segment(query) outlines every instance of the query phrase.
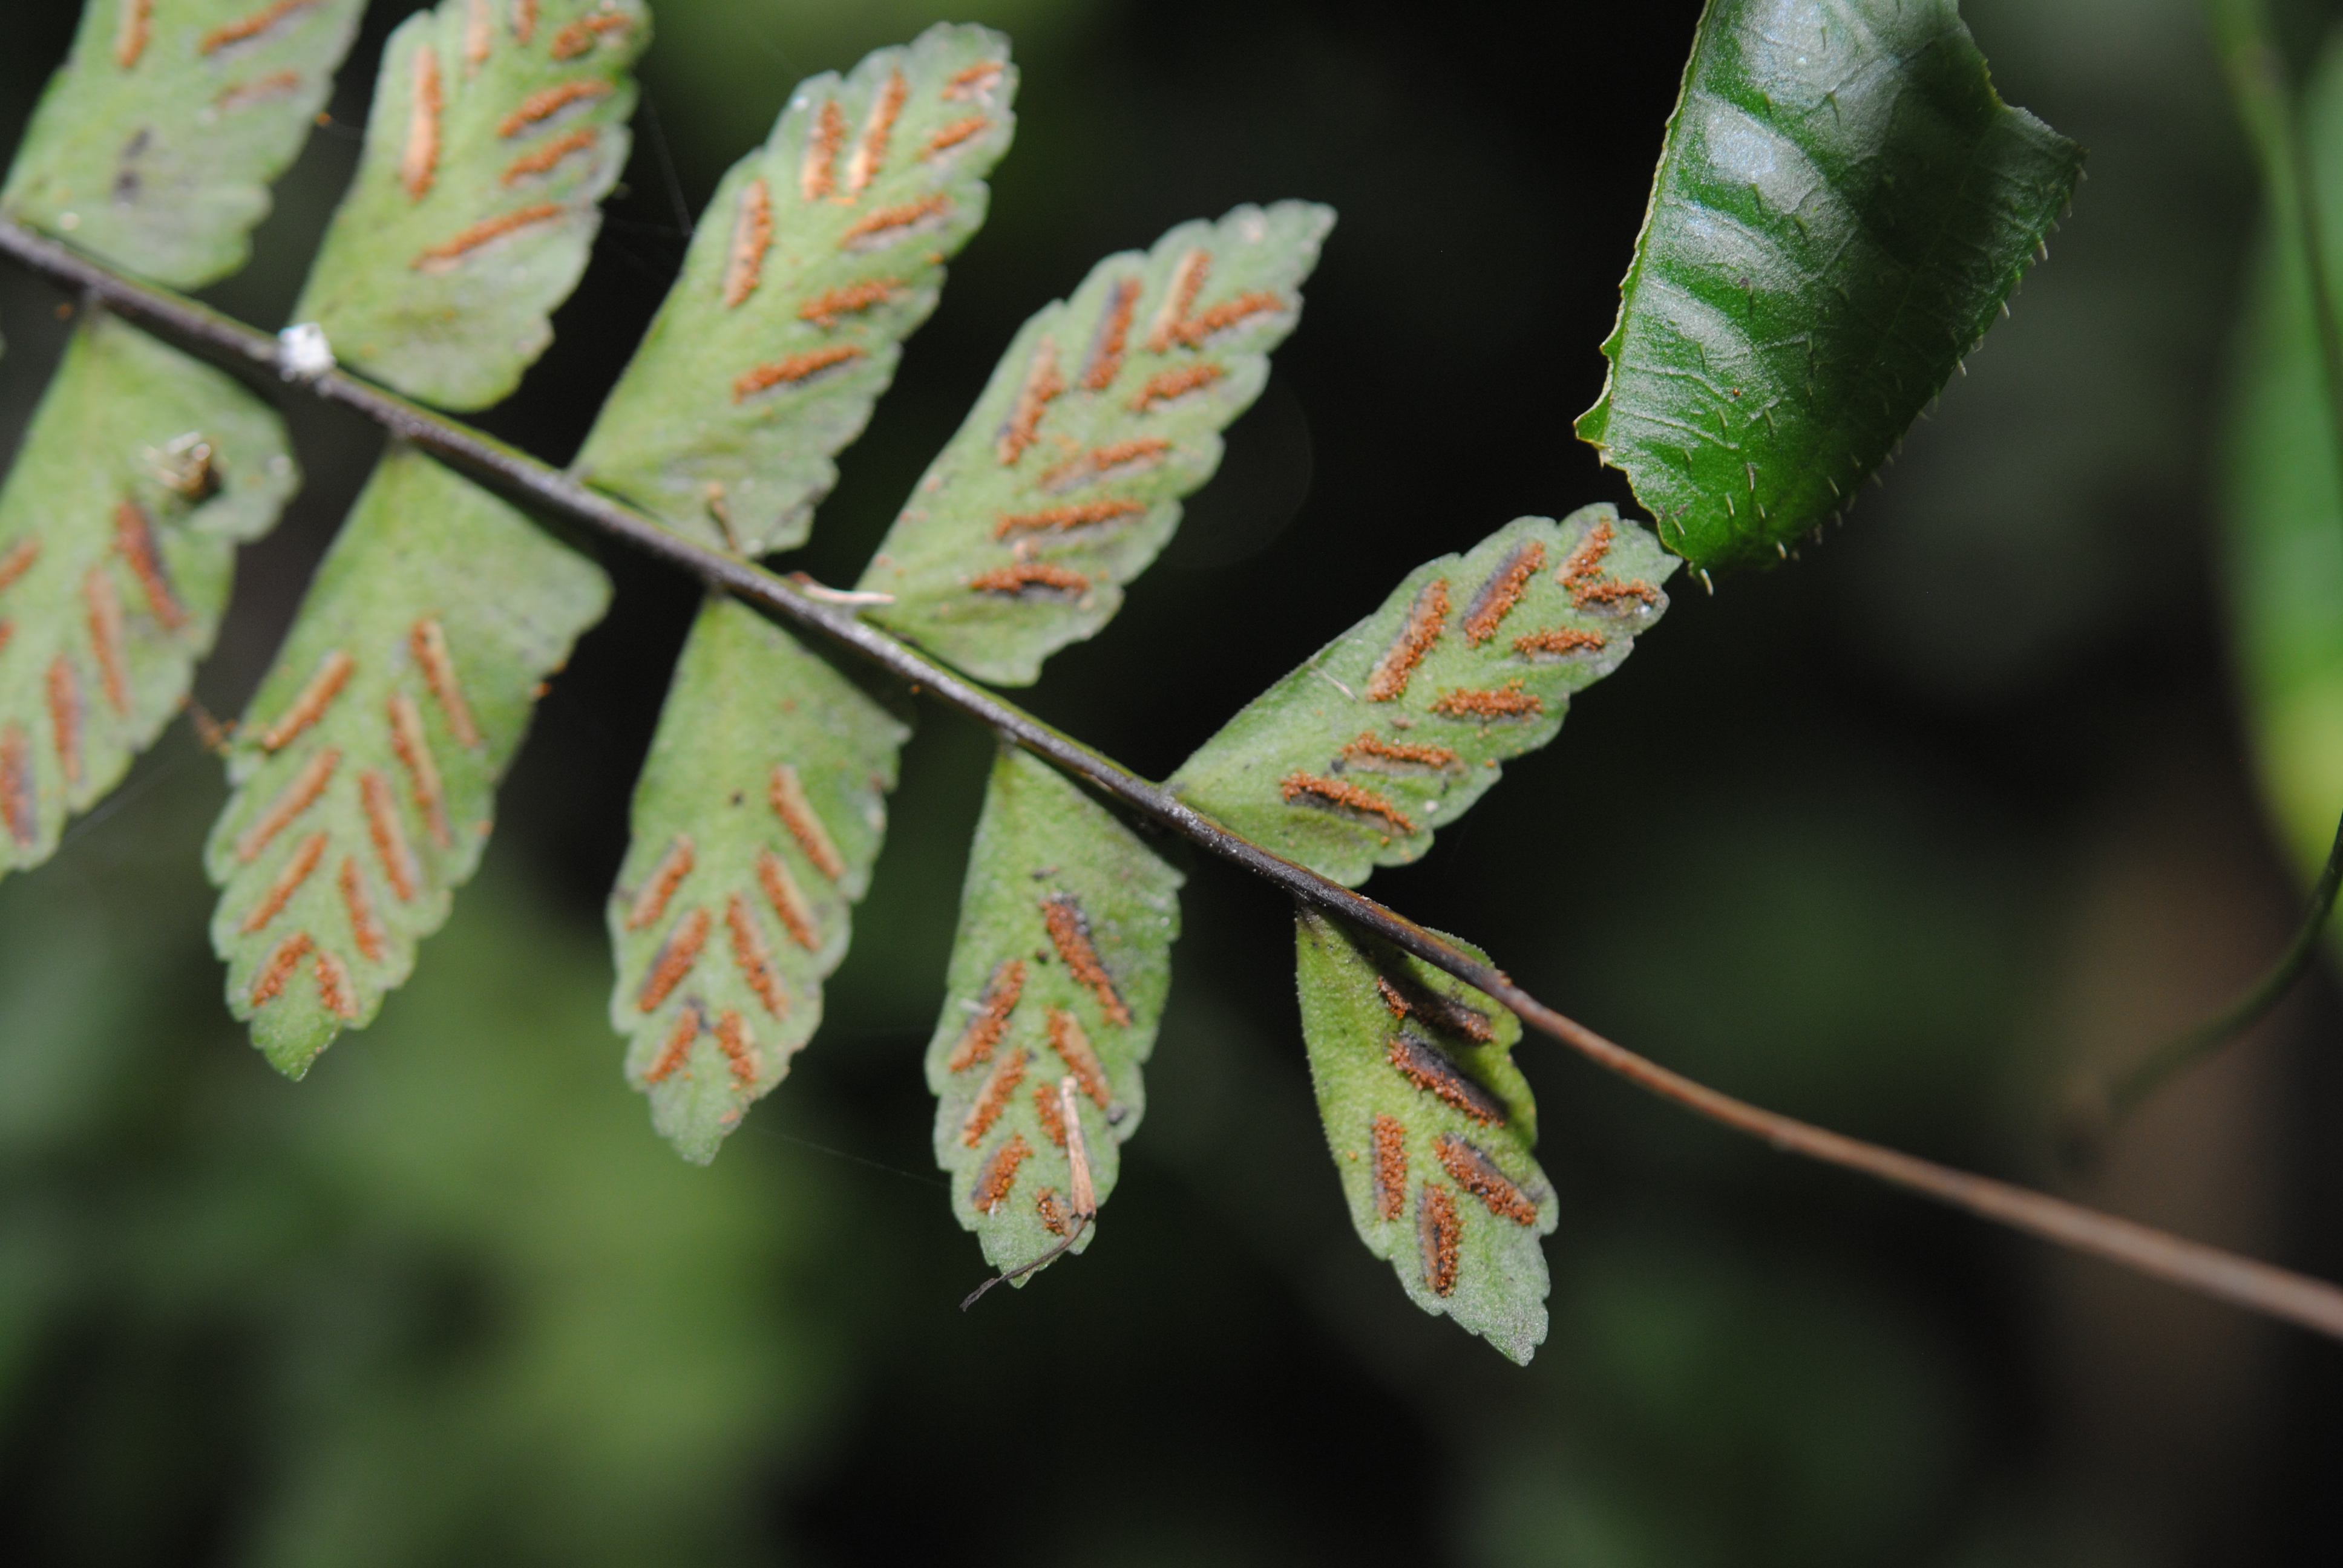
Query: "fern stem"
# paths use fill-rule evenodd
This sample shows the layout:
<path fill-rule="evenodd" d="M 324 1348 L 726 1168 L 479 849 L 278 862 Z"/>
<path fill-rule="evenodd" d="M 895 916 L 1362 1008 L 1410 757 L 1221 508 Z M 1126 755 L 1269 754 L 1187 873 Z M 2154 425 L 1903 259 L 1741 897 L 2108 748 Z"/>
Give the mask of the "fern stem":
<path fill-rule="evenodd" d="M 1193 844 L 1272 882 L 1300 901 L 1385 940 L 1484 992 L 1538 1030 L 1599 1066 L 1684 1109 L 1792 1153 L 1867 1176 L 1972 1214 L 2232 1303 L 2343 1340 L 2343 1289 L 2006 1182 L 1984 1178 L 1825 1130 L 1725 1095 L 1647 1060 L 1540 1002 L 1502 973 L 1383 904 L 1283 859 L 1200 814 L 1166 791 L 922 655 L 765 569 L 670 534 L 642 514 L 507 445 L 336 369 L 301 380 L 319 400 L 353 411 L 523 503 L 607 534 L 696 575 L 710 587 L 849 649 Z M 215 361 L 273 371 L 279 366 L 277 339 L 178 296 L 126 278 L 56 243 L 0 217 L 0 251 L 36 274 Z"/>
<path fill-rule="evenodd" d="M 2338 315 L 2307 139 L 2272 30 L 2266 0 L 2207 0 L 2215 42 L 2236 107 L 2254 149 L 2278 244 L 2305 276 L 2310 296 L 2337 474 L 2343 477 L 2343 315 Z M 2167 1040 L 2118 1075 L 2091 1079 L 2070 1100 L 2059 1139 L 2062 1156 L 2071 1166 L 2089 1165 L 2118 1125 L 2167 1084 L 2243 1036 L 2288 994 L 2314 961 L 2343 881 L 2343 819 L 2338 828 L 2301 922 L 2284 952 L 2251 986 L 2219 1013 Z"/>

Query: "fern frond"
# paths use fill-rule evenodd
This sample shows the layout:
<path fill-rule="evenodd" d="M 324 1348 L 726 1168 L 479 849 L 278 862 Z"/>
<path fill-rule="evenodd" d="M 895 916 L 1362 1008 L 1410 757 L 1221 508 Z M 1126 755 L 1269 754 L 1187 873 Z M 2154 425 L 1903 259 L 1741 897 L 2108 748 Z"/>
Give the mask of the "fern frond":
<path fill-rule="evenodd" d="M 636 88 L 627 67 L 649 42 L 649 15 L 639 0 L 548 0 L 520 7 L 447 0 L 411 17 L 392 35 L 384 55 L 358 172 L 332 222 L 294 315 L 321 326 L 339 360 L 408 395 L 454 409 L 483 408 L 508 395 L 552 339 L 549 313 L 577 286 L 599 223 L 598 203 L 625 166 Z"/>
<path fill-rule="evenodd" d="M 379 464 L 318 571 L 277 660 L 249 704 L 228 761 L 234 792 L 206 847 L 206 870 L 222 890 L 211 938 L 228 967 L 227 1002 L 276 1067 L 297 1079 L 340 1030 L 371 1021 L 385 994 L 411 972 L 417 943 L 445 922 L 456 889 L 475 871 L 490 830 L 495 786 L 518 749 L 541 682 L 563 665 L 574 638 L 603 613 L 610 590 L 600 568 L 545 534 L 517 510 L 415 450 L 395 447 Z"/>
<path fill-rule="evenodd" d="M 1317 1102 L 1355 1229 L 1371 1251 L 1389 1261 L 1412 1299 L 1427 1312 L 1449 1317 L 1523 1365 L 1546 1335 L 1549 1276 L 1539 1242 L 1557 1226 L 1558 1208 L 1551 1183 L 1530 1153 L 1536 1138 L 1532 1093 L 1509 1054 L 1521 1035 L 1520 1020 L 1483 994 L 1410 956 L 1304 910 L 1296 926 L 1302 1019 Z"/>
<path fill-rule="evenodd" d="M 230 593 L 236 544 L 265 533 L 299 482 L 279 419 L 238 383 L 98 311 L 75 330 L 0 493 L 0 872 L 36 865 L 55 852 L 65 821 L 105 795 L 185 703 L 196 661 L 210 650 Z"/>
<path fill-rule="evenodd" d="M 352 36 L 364 0 L 87 0 L 71 52 L 42 97 L 0 194 L 0 209 L 133 273 L 180 288 L 197 287 L 239 270 L 249 255 L 247 234 L 269 211 L 267 186 L 297 155 Z"/>
<path fill-rule="evenodd" d="M 981 226 L 989 196 L 983 177 L 1011 146 L 1017 78 L 1007 38 L 982 27 L 937 25 L 909 46 L 874 51 L 845 78 L 824 73 L 799 85 L 765 146 L 731 168 L 699 225 L 683 270 L 582 448 L 572 471 L 655 514 L 679 533 L 748 557 L 797 546 L 807 538 L 813 508 L 836 482 L 833 455 L 860 433 L 900 359 L 900 344 L 935 309 L 947 260 Z"/>
<path fill-rule="evenodd" d="M 1011 686 L 1032 683 L 1051 652 L 1097 633 L 1121 606 L 1121 588 L 1151 563 L 1178 526 L 1181 501 L 1218 468 L 1222 430 L 1256 399 L 1268 377 L 1268 355 L 1299 322 L 1301 289 L 1334 217 L 1323 206 L 1286 202 L 1235 209 L 1217 223 L 1193 222 L 1170 231 L 1147 254 L 1123 253 L 1101 262 L 1070 300 L 1049 305 L 1022 327 L 966 422 L 914 489 L 858 586 L 894 597 L 870 617 L 980 678 Z"/>
<path fill-rule="evenodd" d="M 1075 1151 L 1081 1151 L 1098 1202 L 1111 1193 L 1119 1170 L 1119 1146 L 1136 1131 L 1144 1103 L 1141 1068 L 1151 1049 L 1169 987 L 1171 946 L 1178 934 L 1180 874 L 1064 778 L 1022 751 L 1004 749 L 994 766 L 972 848 L 947 982 L 947 1000 L 926 1058 L 927 1079 L 939 1101 L 934 1137 L 938 1163 L 952 1176 L 952 1211 L 963 1227 L 978 1233 L 987 1260 L 1003 1271 L 1031 1264 L 1071 1238 L 1074 1252 L 1086 1249 L 1096 1227 L 1077 1228 Z M 1073 1078 L 1076 1123 L 1064 1121 L 1060 1083 Z"/>
<path fill-rule="evenodd" d="M 1379 608 L 1253 700 L 1182 765 L 1166 788 L 1256 842 L 1347 886 L 1363 882 L 1375 866 L 1413 862 L 1429 849 L 1435 829 L 1455 819 L 1499 779 L 1501 760 L 1544 747 L 1559 731 L 1571 695 L 1615 669 L 1667 606 L 1661 586 L 1676 566 L 1647 531 L 1604 504 L 1583 508 L 1560 524 L 1538 517 L 1517 519 L 1463 556 L 1442 557 L 1414 570 Z"/>
<path fill-rule="evenodd" d="M 626 1073 L 652 1101 L 654 1125 L 689 1158 L 705 1164 L 752 1101 L 772 1090 L 820 1021 L 823 980 L 848 950 L 851 905 L 862 896 L 884 835 L 885 801 L 909 729 L 780 628 L 728 598 L 709 598 L 679 661 L 633 805 L 631 848 L 608 906 L 618 978 L 610 1009 L 614 1026 L 630 1040 Z"/>

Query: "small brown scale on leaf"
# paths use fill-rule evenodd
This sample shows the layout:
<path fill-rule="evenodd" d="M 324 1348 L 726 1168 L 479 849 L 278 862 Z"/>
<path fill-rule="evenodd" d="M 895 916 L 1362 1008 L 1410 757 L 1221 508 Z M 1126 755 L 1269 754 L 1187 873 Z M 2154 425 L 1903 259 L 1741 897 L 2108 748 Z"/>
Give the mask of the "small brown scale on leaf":
<path fill-rule="evenodd" d="M 1412 819 L 1386 799 L 1361 786 L 1295 769 L 1283 778 L 1280 786 L 1283 799 L 1289 804 L 1306 799 L 1377 818 L 1405 836 L 1420 831 Z"/>
<path fill-rule="evenodd" d="M 989 1060 L 1021 994 L 1027 970 L 1022 959 L 1010 959 L 999 963 L 990 979 L 978 1010 L 966 1028 L 947 1063 L 948 1070 L 957 1073 L 973 1065 Z"/>
<path fill-rule="evenodd" d="M 1365 690 L 1370 701 L 1392 701 L 1404 695 L 1416 667 L 1443 634 L 1450 608 L 1448 579 L 1438 578 L 1418 591 L 1399 635 L 1373 666 Z"/>
<path fill-rule="evenodd" d="M 971 1196 L 972 1206 L 980 1212 L 989 1214 L 1009 1195 L 1020 1167 L 1032 1153 L 1031 1148 L 1021 1134 L 1012 1134 L 988 1161 Z"/>
<path fill-rule="evenodd" d="M 1482 1201 L 1491 1213 L 1525 1227 L 1536 1226 L 1539 1211 L 1517 1185 L 1503 1173 L 1486 1153 L 1455 1134 L 1443 1134 L 1436 1142 L 1435 1152 L 1445 1171 L 1466 1191 Z"/>
<path fill-rule="evenodd" d="M 1388 1114 L 1374 1115 L 1371 1126 L 1373 1152 L 1372 1178 L 1378 1217 L 1387 1221 L 1400 1218 L 1403 1211 L 1407 1190 L 1408 1168 L 1404 1126 Z"/>
<path fill-rule="evenodd" d="M 1419 1244 L 1424 1281 L 1435 1294 L 1444 1297 L 1453 1292 L 1459 1279 L 1462 1227 L 1453 1197 L 1444 1187 L 1427 1182 L 1423 1189 L 1418 1209 Z"/>
<path fill-rule="evenodd" d="M 1041 901 L 1048 931 L 1071 979 L 1093 990 L 1109 1022 L 1129 1028 L 1132 1018 L 1107 971 L 1100 960 L 1091 941 L 1088 921 L 1072 894 L 1061 892 L 1046 895 Z"/>
<path fill-rule="evenodd" d="M 1392 1036 L 1387 1046 L 1387 1060 L 1417 1088 L 1434 1096 L 1473 1121 L 1488 1125 L 1503 1125 L 1507 1118 L 1503 1107 L 1489 1091 L 1469 1077 L 1441 1049 L 1405 1032 Z"/>

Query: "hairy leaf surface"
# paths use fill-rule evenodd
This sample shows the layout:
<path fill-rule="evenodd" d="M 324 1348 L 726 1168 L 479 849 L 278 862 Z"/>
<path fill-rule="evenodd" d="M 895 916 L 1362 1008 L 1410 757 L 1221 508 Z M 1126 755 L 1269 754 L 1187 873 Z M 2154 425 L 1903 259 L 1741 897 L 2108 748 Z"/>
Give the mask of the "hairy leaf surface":
<path fill-rule="evenodd" d="M 206 845 L 206 869 L 223 892 L 211 929 L 215 948 L 228 965 L 227 1002 L 276 1067 L 297 1079 L 341 1030 L 370 1022 L 386 993 L 411 972 L 417 943 L 445 922 L 456 889 L 475 871 L 490 830 L 495 786 L 518 749 L 541 682 L 561 667 L 576 637 L 603 613 L 609 588 L 601 568 L 546 535 L 508 504 L 412 449 L 394 447 L 378 466 L 319 569 L 274 666 L 254 696 L 228 760 L 234 792 Z"/>
<path fill-rule="evenodd" d="M 0 208 L 127 271 L 180 288 L 197 287 L 237 271 L 249 256 L 248 233 L 270 210 L 267 187 L 291 163 L 306 139 L 364 7 L 358 0 L 88 0 L 67 62 L 51 77 L 0 195 Z"/>
<path fill-rule="evenodd" d="M 634 501 L 684 535 L 751 557 L 804 542 L 814 507 L 836 482 L 833 455 L 860 434 L 897 367 L 900 344 L 935 308 L 948 259 L 981 226 L 989 196 L 983 177 L 1011 145 L 1016 78 L 1007 38 L 982 27 L 937 25 L 909 46 L 874 51 L 845 80 L 830 72 L 799 85 L 764 146 L 731 168 L 698 226 L 683 271 L 598 420 L 575 465 L 579 477 Z"/>
<path fill-rule="evenodd" d="M 1049 305 L 1021 328 L 967 421 L 917 486 L 858 586 L 896 597 L 870 617 L 979 678 L 1006 685 L 1031 684 L 1051 651 L 1095 634 L 1120 608 L 1122 587 L 1151 563 L 1178 526 L 1181 498 L 1210 479 L 1222 454 L 1222 430 L 1250 406 L 1267 381 L 1269 354 L 1299 322 L 1300 285 L 1312 268 L 1333 213 L 1312 203 L 1285 202 L 1175 227 L 1144 255 L 1125 252 L 1101 262 L 1070 300 Z"/>
<path fill-rule="evenodd" d="M 705 1164 L 752 1102 L 777 1085 L 821 1019 L 821 981 L 846 955 L 851 905 L 863 895 L 885 831 L 884 796 L 895 784 L 898 753 L 910 730 L 831 667 L 754 612 L 726 598 L 710 598 L 684 648 L 634 800 L 631 847 L 608 910 L 618 975 L 610 1007 L 615 1028 L 630 1038 L 626 1074 L 651 1098 L 654 1125 L 689 1158 Z"/>
<path fill-rule="evenodd" d="M 38 865 L 55 851 L 66 819 L 104 796 L 185 703 L 196 661 L 210 649 L 230 592 L 236 544 L 266 532 L 299 481 L 277 417 L 233 379 L 103 314 L 89 314 L 74 335 L 0 492 L 0 872 Z"/>
<path fill-rule="evenodd" d="M 1842 508 L 1982 337 L 2073 191 L 2083 149 L 1999 98 L 1953 0 L 1711 0 L 1698 30 L 1606 353 L 1612 364 L 1604 392 L 1576 429 L 1628 477 L 1667 544 L 1702 569 L 1770 558 Z"/>
<path fill-rule="evenodd" d="M 2343 498 L 2308 277 L 2292 246 L 2266 244 L 2250 288 L 2228 409 L 2224 455 L 2225 580 L 2241 685 L 2263 790 L 2298 866 L 2309 875 L 2327 858 L 2343 797 Z M 2326 51 L 2305 91 L 2302 110 L 2309 170 L 2334 288 L 2343 289 L 2343 53 L 2336 45 Z"/>
<path fill-rule="evenodd" d="M 962 1226 L 978 1232 L 988 1261 L 1005 1270 L 1037 1260 L 1073 1231 L 1071 1131 L 1061 1112 L 1060 1081 L 1073 1076 L 1079 1132 L 1099 1201 L 1111 1193 L 1119 1169 L 1119 1145 L 1136 1131 L 1144 1104 L 1141 1068 L 1151 1049 L 1170 982 L 1170 947 L 1178 935 L 1181 875 L 1054 769 L 1018 750 L 1003 749 L 993 769 L 971 853 L 941 1017 L 925 1059 L 928 1081 L 939 1101 L 934 1140 L 939 1164 L 951 1175 L 953 1211 Z M 1071 1250 L 1087 1248 L 1094 1224 Z"/>
<path fill-rule="evenodd" d="M 1648 532 L 1600 504 L 1564 519 L 1518 518 L 1463 556 L 1443 556 L 1411 573 L 1382 607 L 1256 699 L 1182 766 L 1167 787 L 1198 809 L 1279 853 L 1349 886 L 1364 880 L 1375 866 L 1410 863 L 1429 849 L 1435 829 L 1455 819 L 1499 778 L 1501 760 L 1545 746 L 1559 729 L 1571 695 L 1616 668 L 1668 602 L 1660 586 L 1675 567 Z"/>
<path fill-rule="evenodd" d="M 1559 1213 L 1551 1184 L 1533 1157 L 1536 1115 L 1529 1089 L 1509 1054 L 1522 1032 L 1518 1019 L 1486 996 L 1411 956 L 1303 910 L 1296 927 L 1302 1017 L 1318 1106 L 1357 1232 L 1372 1252 L 1389 1261 L 1412 1299 L 1427 1312 L 1447 1316 L 1524 1365 L 1546 1334 L 1549 1278 L 1539 1240 L 1554 1230 Z"/>
<path fill-rule="evenodd" d="M 338 360 L 411 396 L 454 409 L 483 408 L 507 396 L 553 337 L 548 315 L 576 286 L 599 222 L 598 203 L 626 164 L 635 87 L 627 67 L 649 41 L 649 15 L 639 0 L 447 0 L 402 24 L 386 45 L 358 172 L 332 222 L 294 316 L 322 326 Z"/>

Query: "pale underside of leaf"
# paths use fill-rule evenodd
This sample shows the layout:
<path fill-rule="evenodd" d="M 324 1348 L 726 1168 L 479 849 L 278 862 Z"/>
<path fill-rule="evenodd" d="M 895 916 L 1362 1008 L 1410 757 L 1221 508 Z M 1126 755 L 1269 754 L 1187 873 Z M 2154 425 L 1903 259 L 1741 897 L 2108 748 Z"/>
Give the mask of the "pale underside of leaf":
<path fill-rule="evenodd" d="M 2241 690 L 2262 788 L 2298 867 L 2308 879 L 2323 863 L 2334 836 L 2338 802 L 2343 802 L 2343 500 L 2308 279 L 2292 248 L 2266 243 L 2250 287 L 2227 418 L 2223 495 L 2226 590 Z M 2335 288 L 2343 288 L 2343 45 L 2329 43 L 2305 88 L 2302 109 L 2308 166 Z"/>
<path fill-rule="evenodd" d="M 396 446 L 381 461 L 321 566 L 279 654 L 240 723 L 227 767 L 234 791 L 206 845 L 206 870 L 223 891 L 211 929 L 215 949 L 228 965 L 227 1002 L 273 1064 L 297 1079 L 342 1029 L 370 1022 L 385 995 L 411 973 L 417 943 L 445 922 L 456 889 L 475 871 L 490 830 L 496 785 L 518 749 L 543 681 L 561 667 L 575 638 L 604 611 L 609 586 L 599 568 L 545 534 L 512 507 L 414 450 Z"/>
<path fill-rule="evenodd" d="M 947 981 L 947 1000 L 926 1057 L 927 1079 L 939 1101 L 934 1140 L 939 1165 L 950 1174 L 952 1211 L 963 1227 L 978 1232 L 987 1260 L 1001 1270 L 1031 1263 L 1072 1236 L 1080 1252 L 1095 1230 L 1075 1225 L 1075 1153 L 1078 1146 L 1100 1202 L 1111 1192 L 1119 1171 L 1119 1146 L 1136 1131 L 1144 1104 L 1141 1069 L 1152 1046 L 1169 987 L 1171 946 L 1178 934 L 1180 875 L 1059 773 L 1021 751 L 1004 749 L 995 765 L 973 845 Z M 1063 1119 L 1061 1081 L 1074 1079 L 1075 1122 Z"/>
<path fill-rule="evenodd" d="M 1518 1020 L 1487 997 L 1422 962 L 1310 911 L 1296 918 L 1301 1012 L 1318 1105 L 1355 1229 L 1371 1251 L 1389 1261 L 1413 1301 L 1426 1312 L 1447 1316 L 1524 1365 L 1546 1335 L 1549 1278 L 1540 1241 L 1556 1227 L 1559 1208 L 1551 1184 L 1531 1153 L 1536 1137 L 1530 1090 L 1509 1055 L 1521 1032 Z"/>
<path fill-rule="evenodd" d="M 269 211 L 268 186 L 297 156 L 353 35 L 363 0 L 87 0 L 71 52 L 43 95 L 0 196 L 0 208 L 129 272 L 179 288 L 197 287 L 239 270 L 249 254 L 248 233 Z"/>
<path fill-rule="evenodd" d="M 983 177 L 1011 146 L 1017 78 L 1006 38 L 983 27 L 937 25 L 910 45 L 875 51 L 844 79 L 827 73 L 798 86 L 768 142 L 729 172 L 699 224 L 682 272 L 580 451 L 576 474 L 637 503 L 683 535 L 750 557 L 803 543 L 814 507 L 836 482 L 833 455 L 860 434 L 896 368 L 902 341 L 935 309 L 947 260 L 981 226 L 989 196 Z"/>
<path fill-rule="evenodd" d="M 1180 226 L 1144 254 L 1122 253 L 1099 263 L 1071 299 L 1048 306 L 1021 328 L 965 424 L 916 487 L 858 586 L 895 597 L 870 618 L 977 677 L 1003 685 L 1030 685 L 1051 652 L 1095 634 L 1120 608 L 1123 587 L 1155 559 L 1178 525 L 1181 499 L 1212 477 L 1222 452 L 1221 432 L 1251 405 L 1267 381 L 1269 354 L 1299 323 L 1301 291 L 1334 216 L 1325 206 L 1288 201 Z"/>
<path fill-rule="evenodd" d="M 236 545 L 268 529 L 299 481 L 278 417 L 236 382 L 104 314 L 89 313 L 74 335 L 0 492 L 0 872 L 36 865 L 55 851 L 65 821 L 104 796 L 185 703 L 196 661 L 210 649 L 230 592 Z"/>
<path fill-rule="evenodd" d="M 1564 521 L 1518 518 L 1463 556 L 1442 557 L 1413 571 L 1379 608 L 1255 699 L 1182 765 L 1167 788 L 1230 828 L 1347 886 L 1364 880 L 1375 866 L 1412 862 L 1499 778 L 1502 760 L 1544 747 L 1557 733 L 1572 694 L 1614 670 L 1667 606 L 1661 586 L 1676 565 L 1648 533 L 1605 504 L 1583 508 Z"/>
<path fill-rule="evenodd" d="M 636 87 L 627 67 L 649 41 L 649 15 L 639 0 L 447 0 L 402 24 L 387 44 L 358 170 L 331 224 L 294 316 L 321 325 L 339 361 L 409 395 L 452 409 L 483 408 L 508 395 L 552 339 L 549 314 L 578 282 L 600 220 L 598 203 L 626 165 Z"/>
<path fill-rule="evenodd" d="M 709 599 L 686 644 L 634 801 L 631 847 L 608 909 L 618 976 L 610 1009 L 615 1028 L 629 1038 L 626 1076 L 650 1097 L 655 1127 L 688 1158 L 705 1164 L 753 1101 L 775 1087 L 820 1022 L 823 980 L 846 954 L 852 905 L 863 895 L 885 831 L 885 804 L 908 728 L 821 659 L 753 612 L 726 598 Z"/>
<path fill-rule="evenodd" d="M 1703 569 L 1772 559 L 1845 507 L 1984 335 L 2073 193 L 2083 149 L 1996 96 L 1982 57 L 1949 0 L 1712 0 L 1696 36 L 1606 353 L 1612 364 L 1604 395 L 1576 427 L 1631 482 L 1667 545 Z"/>

